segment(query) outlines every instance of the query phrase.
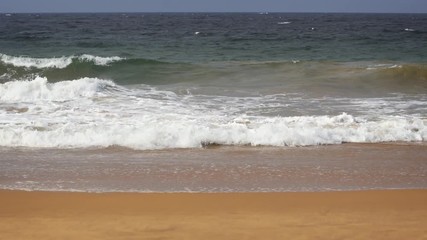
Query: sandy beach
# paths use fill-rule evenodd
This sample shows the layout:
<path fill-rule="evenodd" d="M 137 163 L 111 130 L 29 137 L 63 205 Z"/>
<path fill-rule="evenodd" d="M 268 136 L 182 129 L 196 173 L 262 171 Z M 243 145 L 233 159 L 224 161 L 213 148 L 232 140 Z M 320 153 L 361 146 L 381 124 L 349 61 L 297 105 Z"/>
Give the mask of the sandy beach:
<path fill-rule="evenodd" d="M 102 193 L 36 192 L 9 191 L 1 190 L 0 195 L 0 239 L 383 239 L 427 239 L 427 190 L 400 190 L 378 191 L 287 193 Z"/>
<path fill-rule="evenodd" d="M 249 1 L 157 1 L 158 7 L 150 6 L 149 1 L 124 1 L 114 4 L 103 1 L 67 1 L 6 1 L 0 1 L 0 240 L 136 239 L 233 240 L 365 239 L 372 240 L 427 240 L 427 43 L 427 11 L 414 3 L 390 4 L 385 0 L 357 1 L 347 4 L 320 3 L 315 1 Z"/>

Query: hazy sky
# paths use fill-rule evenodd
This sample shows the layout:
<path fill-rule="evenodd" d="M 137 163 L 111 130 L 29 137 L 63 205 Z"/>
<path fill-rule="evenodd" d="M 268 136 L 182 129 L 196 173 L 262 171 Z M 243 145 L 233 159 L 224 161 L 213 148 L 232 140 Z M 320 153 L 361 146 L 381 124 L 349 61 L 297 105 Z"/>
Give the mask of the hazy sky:
<path fill-rule="evenodd" d="M 427 13 L 427 0 L 0 0 L 0 12 L 154 12 L 241 12 L 258 12 L 262 11 L 291 12 L 378 12 Z"/>

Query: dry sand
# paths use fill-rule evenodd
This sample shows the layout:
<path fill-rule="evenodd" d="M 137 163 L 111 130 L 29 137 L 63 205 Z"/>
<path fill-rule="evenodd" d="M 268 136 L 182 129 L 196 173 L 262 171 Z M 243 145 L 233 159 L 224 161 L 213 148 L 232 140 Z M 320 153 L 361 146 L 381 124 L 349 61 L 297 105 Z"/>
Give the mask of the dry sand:
<path fill-rule="evenodd" d="M 393 190 L 389 191 L 332 192 L 292 193 L 166 193 L 155 194 L 147 193 L 105 193 L 101 194 L 87 193 L 0 191 L 0 239 L 204 239 L 380 239 L 427 239 L 427 190 Z"/>

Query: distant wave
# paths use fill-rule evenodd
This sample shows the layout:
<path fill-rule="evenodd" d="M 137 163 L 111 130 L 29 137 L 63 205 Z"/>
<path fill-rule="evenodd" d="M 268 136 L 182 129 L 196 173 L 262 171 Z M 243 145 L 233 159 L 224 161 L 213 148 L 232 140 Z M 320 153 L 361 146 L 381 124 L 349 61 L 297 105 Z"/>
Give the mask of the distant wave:
<path fill-rule="evenodd" d="M 21 61 L 22 68 L 5 64 L 1 59 L 4 55 L 0 59 L 0 82 L 6 82 L 18 79 L 26 79 L 36 75 L 49 78 L 50 82 L 54 82 L 87 77 L 107 78 L 114 79 L 116 84 L 123 85 L 141 84 L 158 85 L 184 83 L 198 87 L 207 83 L 214 87 L 240 88 L 255 87 L 257 91 L 271 91 L 270 86 L 280 86 L 287 92 L 300 93 L 300 92 L 331 95 L 341 92 L 336 89 L 347 90 L 355 96 L 365 95 L 369 93 L 366 89 L 376 93 L 380 92 L 425 93 L 427 86 L 427 65 L 423 63 L 393 62 L 346 62 L 294 60 L 266 61 L 239 61 L 194 63 L 170 62 L 141 58 L 99 57 L 91 55 L 82 55 L 75 57 L 40 59 L 30 58 L 29 62 Z M 312 81 L 312 76 L 316 76 L 320 81 Z M 324 84 L 323 79 L 329 83 Z"/>
<path fill-rule="evenodd" d="M 400 68 L 404 67 L 403 66 L 398 64 L 373 64 L 375 65 L 371 65 L 366 68 L 368 70 L 387 69 Z"/>
<path fill-rule="evenodd" d="M 423 86 L 427 86 L 427 65 L 419 64 L 404 64 L 406 65 L 392 64 L 388 65 L 384 64 L 384 65 L 371 68 L 370 70 L 374 70 L 377 71 L 385 76 L 390 79 L 396 79 L 400 80 L 405 79 L 408 84 L 412 84 L 415 81 L 421 82 Z"/>
<path fill-rule="evenodd" d="M 106 57 L 102 57 L 85 54 L 82 55 L 77 58 L 81 61 L 86 61 L 95 63 L 95 65 L 99 65 L 104 66 L 117 61 L 125 60 L 125 58 L 117 57 L 119 56 Z"/>
<path fill-rule="evenodd" d="M 38 58 L 23 56 L 12 56 L 0 53 L 0 61 L 5 64 L 12 65 L 15 67 L 36 68 L 40 69 L 49 68 L 56 68 L 61 69 L 65 68 L 71 64 L 75 61 L 86 62 L 91 62 L 96 65 L 105 66 L 117 61 L 120 61 L 126 59 L 116 56 L 108 57 L 92 56 L 94 55 L 85 54 L 78 56 L 69 56 L 46 58 Z"/>
<path fill-rule="evenodd" d="M 69 57 L 47 58 L 36 58 L 21 56 L 15 57 L 17 56 L 11 56 L 3 54 L 0 54 L 0 61 L 6 64 L 12 65 L 16 67 L 24 67 L 28 68 L 32 67 L 37 68 L 64 68 L 71 64 L 73 59 L 73 57 Z"/>

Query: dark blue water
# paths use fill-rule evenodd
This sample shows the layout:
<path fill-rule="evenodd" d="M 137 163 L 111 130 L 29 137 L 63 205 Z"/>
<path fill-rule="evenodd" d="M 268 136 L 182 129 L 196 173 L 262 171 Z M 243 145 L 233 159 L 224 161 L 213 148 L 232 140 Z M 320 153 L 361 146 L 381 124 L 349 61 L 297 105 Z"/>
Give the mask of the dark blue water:
<path fill-rule="evenodd" d="M 15 14 L 11 16 L 0 15 L 0 48 L 4 54 L 17 56 L 26 55 L 38 57 L 67 56 L 77 54 L 89 54 L 105 56 L 116 55 L 131 58 L 140 58 L 171 62 L 189 62 L 193 63 L 219 61 L 323 60 L 330 61 L 424 61 L 427 56 L 427 14 L 320 14 L 274 13 L 270 14 L 244 13 L 240 14 L 226 13 L 139 13 L 137 14 Z"/>

